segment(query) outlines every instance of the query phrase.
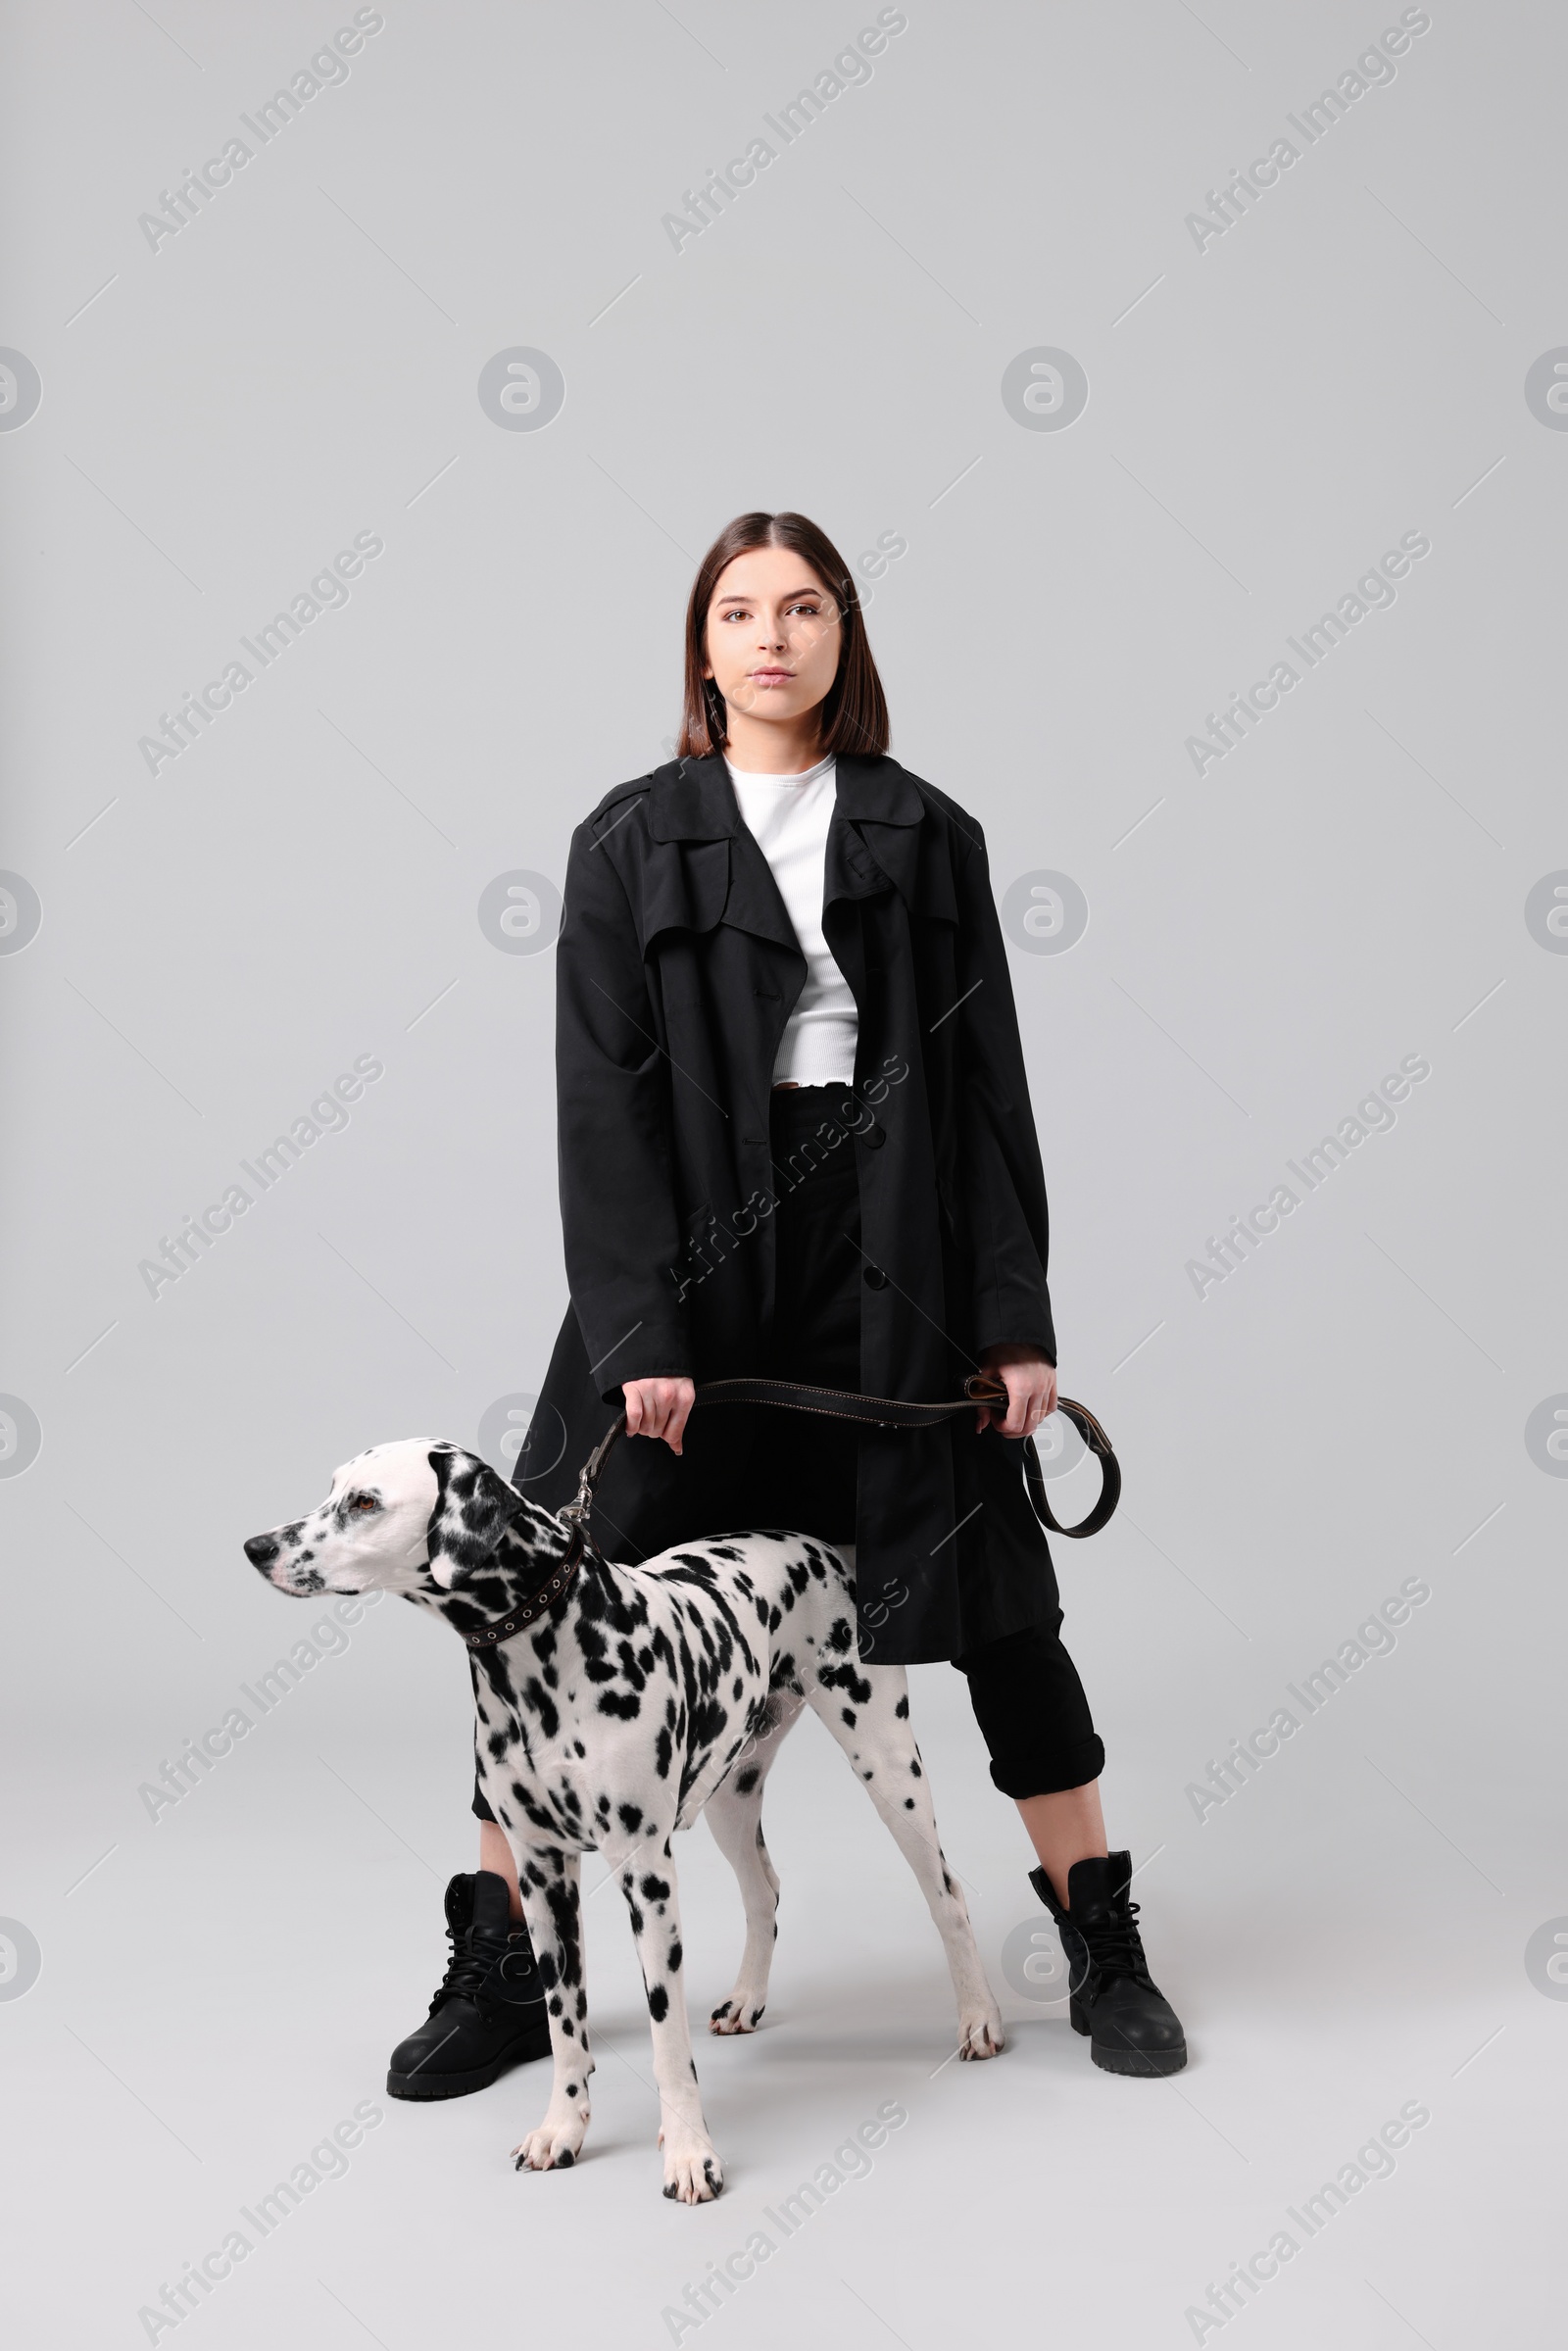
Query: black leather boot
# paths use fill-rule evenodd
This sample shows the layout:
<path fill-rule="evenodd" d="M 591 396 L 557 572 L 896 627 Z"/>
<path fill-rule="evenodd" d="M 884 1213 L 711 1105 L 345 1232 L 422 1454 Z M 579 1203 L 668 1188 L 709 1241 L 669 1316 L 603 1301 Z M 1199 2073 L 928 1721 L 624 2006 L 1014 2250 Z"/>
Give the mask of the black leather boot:
<path fill-rule="evenodd" d="M 1130 1852 L 1079 1860 L 1069 1871 L 1067 1908 L 1058 1903 L 1048 1873 L 1040 1866 L 1030 1873 L 1031 1882 L 1056 1923 L 1068 1966 L 1071 2027 L 1090 2036 L 1093 2063 L 1113 2073 L 1146 2077 L 1170 2075 L 1186 2066 L 1187 2050 L 1181 2023 L 1151 1978 L 1136 1921 L 1140 1905 L 1127 1898 L 1131 1875 Z"/>
<path fill-rule="evenodd" d="M 511 1920 L 509 1887 L 502 1876 L 484 1871 L 452 1878 L 444 1899 L 452 1956 L 425 2022 L 393 2052 L 386 2083 L 388 2095 L 416 2101 L 463 2096 L 489 2085 L 511 2067 L 548 2053 L 550 2042 L 546 2007 L 526 1930 Z"/>

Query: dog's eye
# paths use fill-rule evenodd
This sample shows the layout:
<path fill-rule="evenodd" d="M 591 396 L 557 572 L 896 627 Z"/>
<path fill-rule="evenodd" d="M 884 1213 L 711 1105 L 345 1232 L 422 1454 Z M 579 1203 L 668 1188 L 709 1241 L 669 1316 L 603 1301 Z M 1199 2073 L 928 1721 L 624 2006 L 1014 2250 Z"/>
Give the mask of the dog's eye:
<path fill-rule="evenodd" d="M 361 1494 L 353 1497 L 349 1505 L 351 1510 L 356 1513 L 373 1512 L 380 1506 L 376 1498 L 368 1494 Z"/>

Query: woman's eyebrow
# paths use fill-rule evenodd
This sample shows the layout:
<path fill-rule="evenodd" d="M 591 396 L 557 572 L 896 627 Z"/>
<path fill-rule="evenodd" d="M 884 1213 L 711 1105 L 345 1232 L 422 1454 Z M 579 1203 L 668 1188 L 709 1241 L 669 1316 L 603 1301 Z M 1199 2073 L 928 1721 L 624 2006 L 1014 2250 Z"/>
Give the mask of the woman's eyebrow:
<path fill-rule="evenodd" d="M 755 603 L 766 600 L 739 591 L 714 596 L 713 603 L 718 606 L 734 603 Z M 825 596 L 828 591 L 813 583 L 785 592 L 779 598 L 779 602 L 788 602 L 803 595 Z"/>

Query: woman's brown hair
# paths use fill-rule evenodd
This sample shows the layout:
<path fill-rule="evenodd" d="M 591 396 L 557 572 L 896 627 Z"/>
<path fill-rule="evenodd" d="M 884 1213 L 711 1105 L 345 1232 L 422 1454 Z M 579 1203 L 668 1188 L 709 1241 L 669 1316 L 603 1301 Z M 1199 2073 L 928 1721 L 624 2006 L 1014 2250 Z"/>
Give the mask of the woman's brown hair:
<path fill-rule="evenodd" d="M 836 548 L 814 523 L 797 512 L 752 512 L 736 517 L 720 532 L 702 561 L 692 590 L 686 620 L 684 704 L 676 753 L 681 758 L 702 758 L 721 750 L 727 740 L 724 702 L 714 681 L 705 679 L 707 621 L 715 586 L 725 567 L 739 555 L 760 547 L 781 547 L 798 554 L 816 575 L 837 606 L 842 634 L 840 658 L 834 681 L 821 707 L 821 754 L 847 753 L 877 757 L 887 753 L 890 731 L 886 700 L 867 640 L 860 603 L 855 582 Z"/>

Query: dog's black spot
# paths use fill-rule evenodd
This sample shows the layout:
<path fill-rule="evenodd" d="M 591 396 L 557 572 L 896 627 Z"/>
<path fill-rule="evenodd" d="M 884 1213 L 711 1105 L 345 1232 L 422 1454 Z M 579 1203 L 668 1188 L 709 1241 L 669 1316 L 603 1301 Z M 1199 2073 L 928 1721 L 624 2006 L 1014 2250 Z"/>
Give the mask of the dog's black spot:
<path fill-rule="evenodd" d="M 655 1748 L 655 1765 L 658 1776 L 662 1779 L 667 1779 L 671 1766 L 673 1750 L 670 1729 L 662 1726 L 657 1737 Z"/>
<path fill-rule="evenodd" d="M 760 1776 L 759 1768 L 755 1766 L 747 1766 L 737 1774 L 734 1784 L 737 1792 L 744 1794 L 749 1793 L 757 1786 Z"/>
<path fill-rule="evenodd" d="M 915 1809 L 915 1799 L 911 1797 L 905 1799 L 905 1809 Z"/>
<path fill-rule="evenodd" d="M 827 1646 L 837 1652 L 845 1652 L 854 1646 L 854 1630 L 846 1618 L 837 1618 L 827 1634 Z"/>
<path fill-rule="evenodd" d="M 653 1985 L 648 1994 L 648 2005 L 651 2018 L 656 2025 L 662 2022 L 668 2011 L 669 1999 L 666 1987 L 661 1984 Z"/>
<path fill-rule="evenodd" d="M 841 1709 L 842 1719 L 846 1725 L 854 1727 L 858 1719 L 855 1709 L 848 1707 Z"/>
<path fill-rule="evenodd" d="M 521 1696 L 537 1716 L 540 1732 L 547 1741 L 554 1739 L 560 1731 L 560 1715 L 555 1703 L 539 1679 L 532 1676 L 522 1689 Z"/>
<path fill-rule="evenodd" d="M 731 2011 L 732 2003 L 728 1999 L 711 2012 L 712 2019 L 716 2021 L 728 2015 Z M 695 2076 L 695 2064 L 692 2070 Z"/>
<path fill-rule="evenodd" d="M 663 1902 L 669 1898 L 670 1885 L 651 1871 L 640 1880 L 640 1890 L 646 1900 Z"/>
<path fill-rule="evenodd" d="M 635 1835 L 641 1827 L 643 1817 L 641 1808 L 634 1803 L 624 1802 L 618 1807 L 618 1818 L 628 1834 Z"/>
<path fill-rule="evenodd" d="M 897 1701 L 895 1713 L 897 1719 L 906 1719 L 909 1712 L 909 1701 L 906 1693 Z"/>
<path fill-rule="evenodd" d="M 922 1777 L 921 1766 L 917 1758 L 911 1760 L 909 1768 L 912 1776 Z"/>
<path fill-rule="evenodd" d="M 677 1973 L 681 1968 L 683 1956 L 683 1951 L 681 1942 L 677 1939 L 671 1942 L 667 1962 L 670 1973 Z"/>
<path fill-rule="evenodd" d="M 872 1693 L 870 1685 L 849 1661 L 832 1665 L 825 1665 L 820 1669 L 819 1680 L 825 1687 L 842 1690 L 860 1707 L 869 1704 Z"/>

